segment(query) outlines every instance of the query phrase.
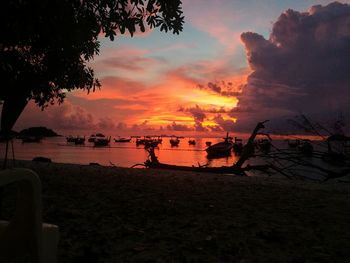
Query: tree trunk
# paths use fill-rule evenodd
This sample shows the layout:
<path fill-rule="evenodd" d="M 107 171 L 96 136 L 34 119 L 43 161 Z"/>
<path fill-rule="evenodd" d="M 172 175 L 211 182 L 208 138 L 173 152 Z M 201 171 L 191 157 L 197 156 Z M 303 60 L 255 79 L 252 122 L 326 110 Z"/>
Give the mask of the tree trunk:
<path fill-rule="evenodd" d="M 13 98 L 11 99 L 5 99 L 2 107 L 1 120 L 1 131 L 3 135 L 9 137 L 13 127 L 15 124 L 20 115 L 29 101 L 25 98 Z"/>

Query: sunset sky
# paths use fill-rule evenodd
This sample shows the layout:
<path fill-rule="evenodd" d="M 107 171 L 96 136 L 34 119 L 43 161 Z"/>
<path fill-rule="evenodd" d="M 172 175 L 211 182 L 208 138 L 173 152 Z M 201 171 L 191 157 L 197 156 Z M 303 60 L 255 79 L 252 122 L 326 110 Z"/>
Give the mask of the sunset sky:
<path fill-rule="evenodd" d="M 17 130 L 31 126 L 45 125 L 63 134 L 76 133 L 85 134 L 100 131 L 115 135 L 148 131 L 165 133 L 177 131 L 196 132 L 250 131 L 256 121 L 270 119 L 275 121 L 275 127 L 284 125 L 282 120 L 300 113 L 304 113 L 327 120 L 336 112 L 342 112 L 346 115 L 350 110 L 350 5 L 350 0 L 327 5 L 333 1 L 291 0 L 183 0 L 183 8 L 185 19 L 184 31 L 178 35 L 166 34 L 156 29 L 133 37 L 121 36 L 112 42 L 102 37 L 100 54 L 90 63 L 102 84 L 101 90 L 88 94 L 78 91 L 68 94 L 65 103 L 59 106 L 51 106 L 43 112 L 31 103 L 15 125 Z"/>

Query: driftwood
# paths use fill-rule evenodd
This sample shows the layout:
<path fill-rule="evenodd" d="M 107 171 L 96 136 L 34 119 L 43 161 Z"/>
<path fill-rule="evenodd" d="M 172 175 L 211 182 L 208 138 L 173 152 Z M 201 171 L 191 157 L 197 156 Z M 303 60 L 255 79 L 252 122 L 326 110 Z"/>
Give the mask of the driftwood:
<path fill-rule="evenodd" d="M 267 165 L 248 165 L 242 168 L 237 169 L 234 165 L 232 166 L 211 167 L 191 166 L 182 166 L 166 164 L 158 162 L 159 163 L 157 163 L 147 160 L 145 164 L 146 168 L 164 169 L 173 170 L 190 171 L 195 172 L 214 173 L 219 174 L 229 174 L 242 175 L 242 176 L 246 175 L 245 172 L 252 170 L 258 170 L 266 172 L 265 171 L 270 167 Z"/>
<path fill-rule="evenodd" d="M 350 175 L 350 156 L 346 153 L 334 152 L 330 145 L 331 141 L 349 141 L 350 138 L 346 136 L 342 128 L 345 124 L 342 119 L 336 121 L 332 129 L 325 127 L 318 123 L 313 121 L 304 115 L 300 115 L 296 120 L 288 120 L 300 130 L 302 130 L 307 134 L 319 137 L 320 141 L 311 141 L 307 142 L 311 145 L 311 151 L 303 151 L 300 147 L 299 149 L 294 147 L 287 149 L 282 149 L 272 145 L 273 151 L 256 156 L 260 158 L 270 167 L 269 172 L 275 171 L 279 174 L 291 179 L 303 179 L 321 181 L 327 181 L 333 179 L 340 179 Z M 297 138 L 298 141 L 303 141 L 303 138 Z M 344 181 L 350 182 L 348 177 Z"/>
<path fill-rule="evenodd" d="M 252 133 L 248 140 L 247 144 L 244 147 L 241 155 L 239 159 L 234 166 L 237 169 L 241 169 L 241 168 L 245 161 L 246 161 L 254 155 L 254 146 L 255 148 L 254 141 L 255 139 L 261 129 L 265 128 L 264 123 L 265 123 L 269 120 L 264 120 L 266 121 L 260 122 L 258 123 Z"/>
<path fill-rule="evenodd" d="M 219 173 L 242 175 L 246 175 L 246 172 L 251 170 L 260 171 L 270 175 L 278 174 L 290 179 L 325 181 L 333 179 L 339 179 L 346 176 L 350 176 L 350 161 L 349 157 L 339 158 L 339 156 L 333 157 L 334 153 L 329 150 L 330 147 L 322 144 L 318 145 L 319 151 L 314 150 L 307 154 L 305 152 L 295 149 L 282 149 L 271 144 L 271 151 L 255 153 L 255 140 L 258 135 L 264 135 L 268 137 L 271 143 L 271 138 L 266 134 L 259 132 L 265 127 L 264 124 L 268 121 L 264 121 L 258 123 L 249 138 L 237 162 L 231 166 L 214 167 L 200 166 L 184 166 L 172 165 L 159 162 L 154 152 L 154 148 L 148 149 L 149 153 L 149 159 L 142 165 L 148 168 L 166 169 L 198 172 Z M 332 138 L 332 134 L 329 130 L 317 123 L 315 124 L 305 116 L 301 115 L 301 122 L 295 122 L 299 128 L 303 128 L 308 134 L 319 136 L 324 143 L 326 138 Z M 263 165 L 249 165 L 243 166 L 247 160 L 254 157 L 258 157 L 264 162 Z M 338 162 L 332 166 L 328 165 L 326 159 L 327 157 Z M 318 130 L 326 131 L 330 136 L 324 135 Z M 312 142 L 314 145 L 318 142 Z M 323 151 L 321 145 L 325 148 Z M 348 179 L 344 181 L 350 182 Z"/>
<path fill-rule="evenodd" d="M 314 151 L 311 156 L 306 156 L 300 153 L 295 152 L 286 150 L 282 150 L 275 147 L 275 152 L 265 154 L 258 156 L 265 161 L 266 164 L 270 166 L 270 170 L 275 171 L 280 174 L 290 179 L 296 178 L 297 179 L 310 179 L 318 181 L 327 181 L 333 179 L 338 179 L 350 175 L 350 164 L 345 162 L 341 165 L 329 166 L 323 161 L 324 152 Z"/>
<path fill-rule="evenodd" d="M 197 172 L 202 172 L 224 174 L 246 175 L 245 171 L 256 170 L 262 171 L 266 172 L 270 165 L 247 165 L 244 167 L 241 166 L 245 163 L 245 161 L 254 156 L 254 141 L 260 130 L 264 128 L 264 123 L 268 121 L 263 122 L 259 122 L 253 131 L 247 143 L 244 147 L 241 155 L 239 159 L 236 163 L 231 166 L 214 167 L 200 166 L 184 166 L 172 165 L 159 162 L 159 161 L 155 154 L 153 146 L 148 149 L 149 155 L 149 159 L 142 165 L 147 168 L 166 169 L 173 170 L 177 170 Z M 135 167 L 136 165 L 132 166 Z"/>

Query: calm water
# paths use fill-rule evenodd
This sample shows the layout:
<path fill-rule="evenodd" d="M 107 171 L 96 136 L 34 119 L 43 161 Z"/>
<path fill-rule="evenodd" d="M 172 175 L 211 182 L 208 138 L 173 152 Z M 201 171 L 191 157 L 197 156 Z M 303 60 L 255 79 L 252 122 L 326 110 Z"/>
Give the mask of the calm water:
<path fill-rule="evenodd" d="M 92 143 L 86 142 L 85 145 L 79 146 L 66 142 L 65 137 L 46 138 L 40 143 L 24 143 L 20 140 L 14 139 L 15 158 L 22 160 L 31 160 L 35 157 L 41 156 L 49 158 L 54 162 L 61 163 L 87 164 L 94 162 L 104 165 L 109 166 L 113 165 L 121 167 L 130 167 L 136 164 L 142 164 L 148 159 L 148 152 L 144 149 L 143 145 L 137 146 L 134 139 L 129 143 L 119 143 L 111 142 L 109 147 L 94 147 Z M 222 138 L 196 138 L 196 145 L 188 145 L 188 138 L 182 139 L 178 147 L 171 147 L 169 140 L 171 138 L 163 138 L 163 142 L 155 152 L 160 162 L 169 164 L 191 166 L 198 166 L 198 163 L 202 165 L 207 164 L 213 167 L 230 166 L 237 161 L 238 157 L 233 154 L 228 157 L 209 160 L 205 151 L 206 147 L 205 141 L 211 141 L 213 144 L 222 141 Z M 308 167 L 294 167 L 296 172 L 305 177 L 317 179 L 321 178 L 319 170 Z M 308 157 L 304 157 L 306 161 L 310 162 L 319 166 L 336 171 L 343 168 L 322 161 L 320 158 L 316 159 Z M 287 146 L 284 140 L 274 140 L 274 145 L 282 149 Z M 261 164 L 266 163 L 259 157 L 247 161 L 252 164 Z M 325 145 L 323 142 L 314 144 L 315 149 L 324 152 Z M 0 143 L 0 159 L 4 158 L 5 147 L 5 143 Z M 11 150 L 8 158 L 12 158 Z M 256 173 L 249 173 L 248 174 L 253 175 Z"/>
<path fill-rule="evenodd" d="M 124 167 L 130 167 L 135 164 L 140 163 L 144 163 L 148 156 L 148 152 L 144 149 L 143 145 L 137 146 L 134 139 L 129 143 L 119 143 L 111 142 L 109 147 L 94 147 L 92 143 L 86 142 L 85 145 L 79 146 L 67 143 L 65 137 L 57 137 L 53 138 L 46 138 L 40 143 L 24 143 L 20 140 L 14 139 L 15 159 L 30 160 L 37 156 L 41 156 L 51 158 L 53 162 L 85 164 L 92 162 L 96 162 L 102 165 L 114 165 Z M 180 139 L 181 141 L 178 147 L 171 147 L 169 142 L 170 138 L 163 138 L 163 142 L 155 152 L 160 162 L 171 164 L 182 165 L 188 166 L 209 163 L 209 166 L 229 166 L 236 162 L 237 158 L 233 153 L 230 157 L 208 160 L 205 150 L 206 148 L 205 142 L 210 140 L 213 144 L 223 140 L 220 138 L 200 138 L 196 139 L 196 145 L 188 145 L 188 138 Z M 0 142 L 0 158 L 4 158 L 5 144 Z"/>

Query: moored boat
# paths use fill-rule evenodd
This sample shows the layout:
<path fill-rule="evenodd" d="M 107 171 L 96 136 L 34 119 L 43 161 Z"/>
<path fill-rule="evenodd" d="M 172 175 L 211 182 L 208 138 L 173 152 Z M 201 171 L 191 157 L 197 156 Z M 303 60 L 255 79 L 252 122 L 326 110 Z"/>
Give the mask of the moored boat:
<path fill-rule="evenodd" d="M 207 148 L 206 151 L 207 153 L 209 158 L 221 157 L 225 157 L 230 156 L 232 151 L 233 145 L 232 138 L 228 136 L 228 132 L 226 137 L 225 137 L 223 142 L 220 142 L 212 145 Z"/>
<path fill-rule="evenodd" d="M 85 144 L 85 137 L 86 136 L 82 137 L 77 136 L 74 141 L 75 145 L 78 145 Z"/>
<path fill-rule="evenodd" d="M 328 152 L 334 152 L 346 155 L 349 157 L 350 157 L 350 136 L 348 136 L 341 134 L 330 135 L 326 140 L 328 149 Z"/>
<path fill-rule="evenodd" d="M 121 137 L 119 136 L 118 138 L 114 138 L 114 141 L 118 143 L 123 142 L 130 142 L 131 140 L 131 138 L 127 138 Z"/>
<path fill-rule="evenodd" d="M 76 137 L 74 137 L 70 135 L 66 137 L 67 144 L 68 143 L 73 143 L 75 138 Z"/>
<path fill-rule="evenodd" d="M 335 134 L 330 136 L 326 139 L 327 147 L 327 152 L 323 154 L 322 159 L 327 162 L 336 164 L 337 165 L 349 165 L 350 163 L 350 136 L 347 136 L 343 134 Z"/>
<path fill-rule="evenodd" d="M 233 149 L 236 155 L 240 155 L 242 153 L 243 149 L 243 143 L 242 139 L 235 137 L 235 139 L 233 145 Z"/>
<path fill-rule="evenodd" d="M 270 152 L 271 148 L 271 141 L 269 139 L 263 138 L 265 139 L 259 139 L 256 144 L 257 147 L 261 152 L 266 153 Z"/>
<path fill-rule="evenodd" d="M 312 155 L 314 149 L 312 144 L 310 140 L 301 140 L 297 147 L 298 150 L 302 153 L 306 155 Z"/>
<path fill-rule="evenodd" d="M 157 145 L 161 142 L 159 140 L 155 139 L 148 139 L 150 140 L 146 140 L 144 143 L 144 147 L 147 148 L 145 149 L 153 147 L 154 148 L 159 146 Z"/>
<path fill-rule="evenodd" d="M 77 145 L 80 145 L 85 143 L 85 135 L 84 137 L 76 136 L 70 136 L 72 135 L 66 137 L 67 144 L 68 143 L 73 143 Z"/>
<path fill-rule="evenodd" d="M 136 141 L 136 146 L 143 145 L 145 144 L 148 139 L 144 136 L 144 138 L 137 138 Z"/>
<path fill-rule="evenodd" d="M 94 145 L 95 147 L 102 146 L 108 146 L 110 142 L 111 138 L 112 137 L 96 137 L 94 141 Z"/>
<path fill-rule="evenodd" d="M 188 144 L 191 145 L 196 145 L 196 141 L 193 139 L 189 139 Z"/>
<path fill-rule="evenodd" d="M 301 141 L 298 139 L 288 139 L 287 142 L 289 148 L 296 148 L 300 145 Z"/>
<path fill-rule="evenodd" d="M 175 147 L 179 145 L 180 141 L 178 137 L 174 137 L 169 140 L 169 141 L 172 147 Z"/>
<path fill-rule="evenodd" d="M 104 137 L 106 136 L 101 133 L 95 133 L 97 134 L 93 134 L 89 137 L 88 142 L 90 142 L 94 143 L 95 140 L 101 138 L 106 138 Z"/>

